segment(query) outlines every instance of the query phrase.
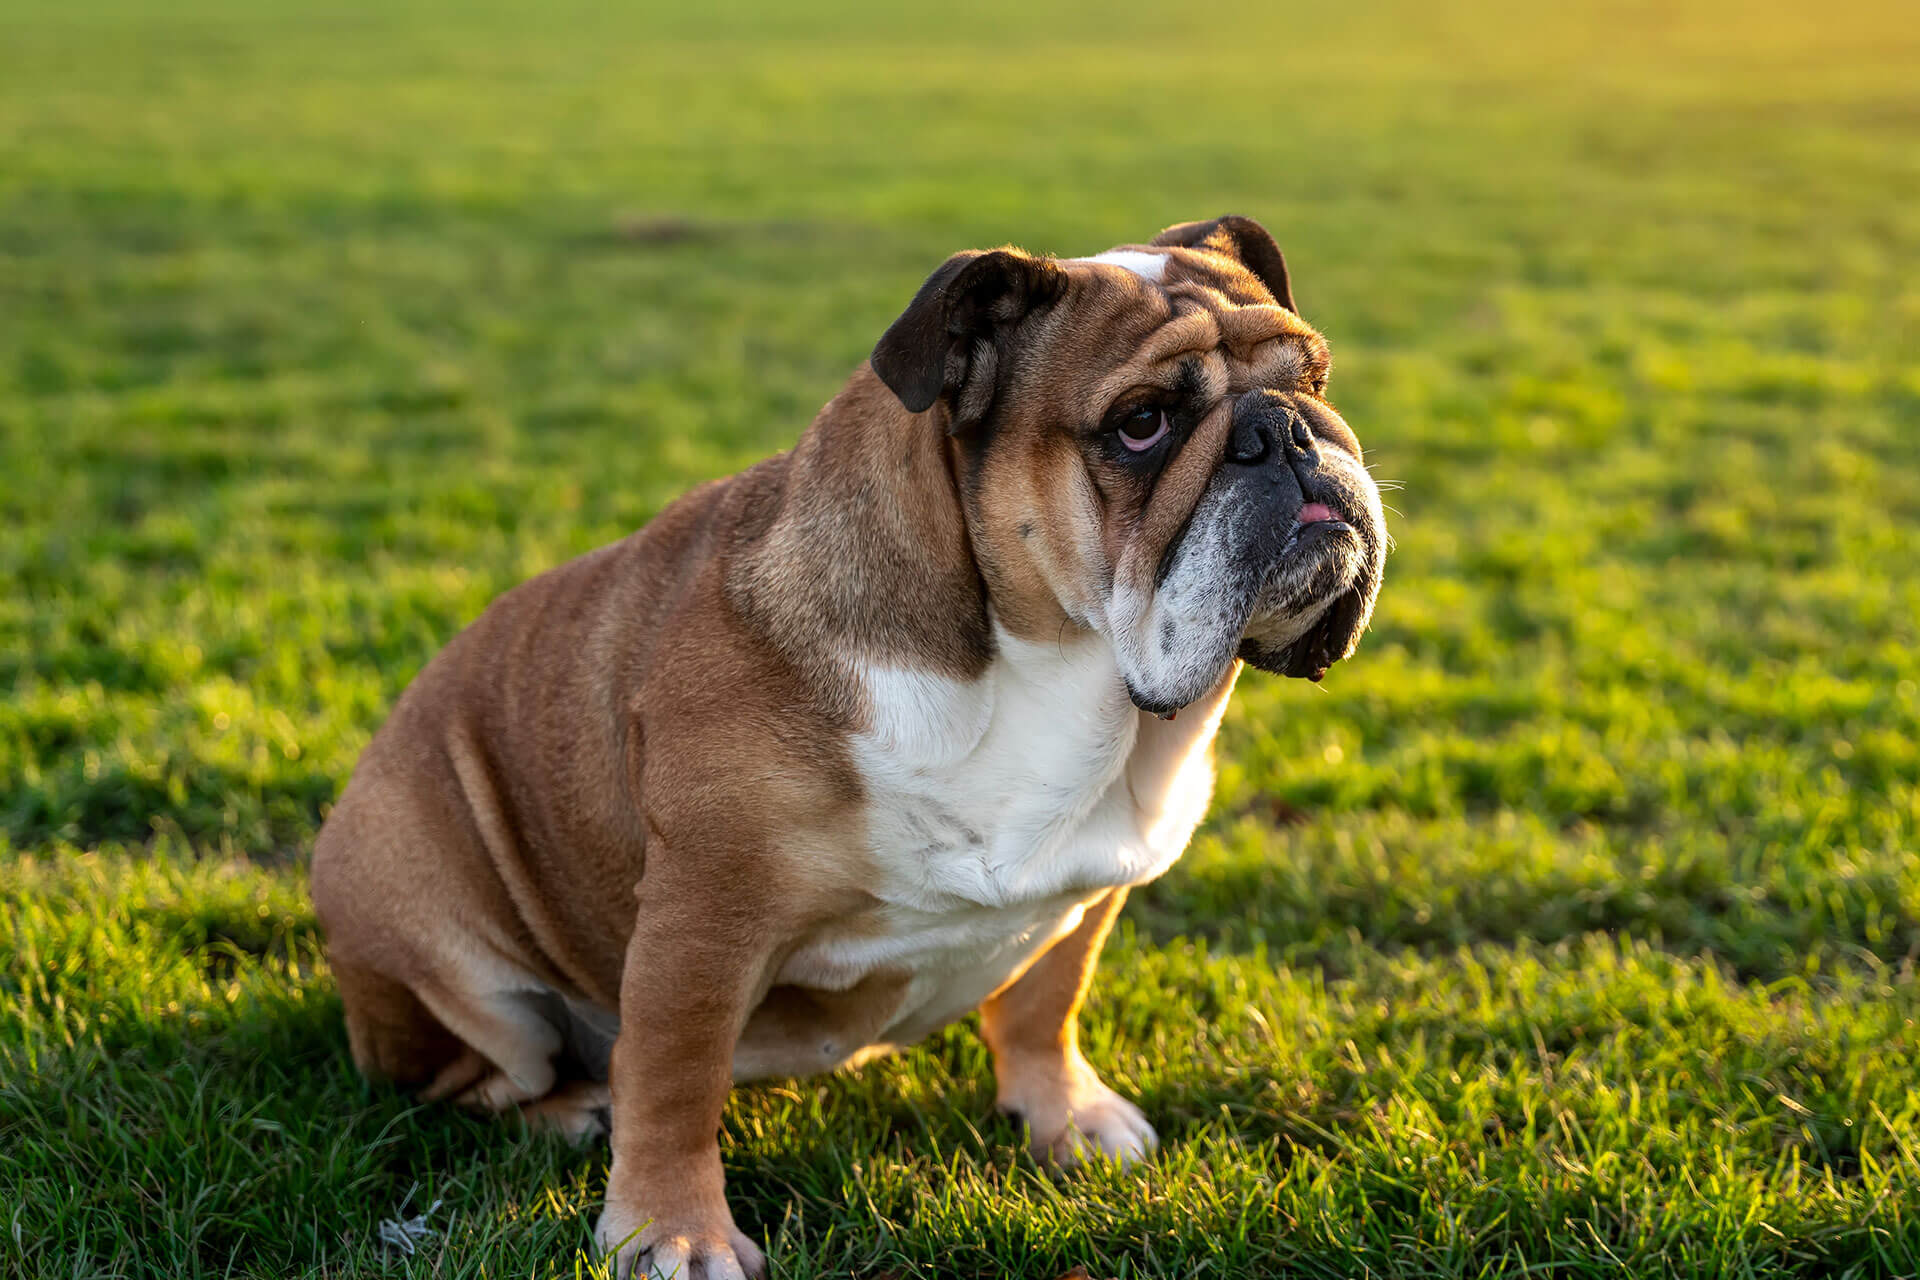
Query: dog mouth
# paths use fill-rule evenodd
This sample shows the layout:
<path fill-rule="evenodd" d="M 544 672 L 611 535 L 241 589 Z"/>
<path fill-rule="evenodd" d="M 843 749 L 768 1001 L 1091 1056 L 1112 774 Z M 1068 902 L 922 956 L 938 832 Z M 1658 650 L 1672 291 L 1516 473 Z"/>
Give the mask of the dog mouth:
<path fill-rule="evenodd" d="M 1279 653 L 1310 628 L 1336 598 L 1353 587 L 1365 557 L 1365 540 L 1360 530 L 1331 503 L 1315 500 L 1302 503 L 1291 522 L 1274 527 L 1268 555 L 1243 561 L 1239 604 L 1227 611 L 1240 617 L 1221 656 L 1224 662 L 1234 655 L 1264 670 L 1280 670 L 1285 664 Z M 1190 696 L 1152 697 L 1130 683 L 1128 692 L 1137 708 L 1172 721 Z"/>
<path fill-rule="evenodd" d="M 1231 472 L 1210 490 L 1162 554 L 1149 611 L 1126 634 L 1129 695 L 1138 709 L 1168 719 L 1216 684 L 1236 656 L 1262 670 L 1293 676 L 1318 672 L 1345 655 L 1370 610 L 1380 557 L 1379 524 L 1367 486 L 1343 473 L 1277 467 L 1255 472 Z M 1358 612 L 1346 606 L 1350 597 L 1359 602 Z"/>
<path fill-rule="evenodd" d="M 1358 536 L 1358 528 L 1338 507 L 1323 500 L 1306 500 L 1296 515 L 1282 547 L 1282 555 L 1304 538 L 1316 535 L 1343 534 Z"/>
<path fill-rule="evenodd" d="M 1320 499 L 1304 502 L 1282 539 L 1280 547 L 1267 564 L 1253 613 L 1254 617 L 1311 607 L 1318 599 L 1344 588 L 1358 566 L 1364 541 L 1359 528 L 1334 505 Z"/>
<path fill-rule="evenodd" d="M 1297 575 L 1304 568 L 1326 559 L 1341 546 L 1353 548 L 1360 542 L 1359 530 L 1334 506 L 1321 500 L 1310 500 L 1303 503 L 1283 538 L 1268 570 L 1263 603 L 1269 609 L 1279 602 L 1273 599 L 1273 586 Z"/>

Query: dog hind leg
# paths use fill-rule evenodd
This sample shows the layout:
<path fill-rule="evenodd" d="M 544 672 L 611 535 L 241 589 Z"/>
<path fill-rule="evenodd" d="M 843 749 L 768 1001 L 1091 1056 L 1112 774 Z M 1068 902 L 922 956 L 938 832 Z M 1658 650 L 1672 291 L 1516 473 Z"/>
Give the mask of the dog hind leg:
<path fill-rule="evenodd" d="M 335 961 L 335 976 L 344 1001 L 349 1041 L 354 1062 L 364 1075 L 418 1091 L 426 1102 L 452 1097 L 457 1104 L 484 1111 L 500 1111 L 543 1098 L 553 1090 L 558 1074 L 553 1060 L 564 1044 L 561 1032 L 544 1014 L 543 998 L 535 991 L 497 990 L 484 993 L 448 989 L 427 980 L 411 985 L 373 969 Z M 571 1133 L 581 1129 L 584 1121 L 557 1126 Z"/>
<path fill-rule="evenodd" d="M 562 1033 L 543 1014 L 543 1000 L 539 990 L 499 989 L 483 992 L 443 990 L 432 984 L 423 984 L 418 995 L 435 1016 L 491 1068 L 461 1088 L 456 1077 L 436 1082 L 435 1096 L 451 1093 L 456 1104 L 494 1113 L 538 1100 L 552 1092 L 559 1077 L 555 1059 L 563 1046 Z"/>
<path fill-rule="evenodd" d="M 611 1093 L 608 1084 L 590 1081 L 575 1081 L 563 1084 L 540 1100 L 525 1105 L 522 1109 L 532 1128 L 558 1133 L 576 1145 L 608 1136 L 611 1126 Z"/>
<path fill-rule="evenodd" d="M 364 1075 L 411 1089 L 433 1082 L 461 1059 L 465 1046 L 428 1009 L 407 985 L 372 969 L 336 962 L 333 970 L 345 1007 L 345 1018 L 353 1062 Z"/>

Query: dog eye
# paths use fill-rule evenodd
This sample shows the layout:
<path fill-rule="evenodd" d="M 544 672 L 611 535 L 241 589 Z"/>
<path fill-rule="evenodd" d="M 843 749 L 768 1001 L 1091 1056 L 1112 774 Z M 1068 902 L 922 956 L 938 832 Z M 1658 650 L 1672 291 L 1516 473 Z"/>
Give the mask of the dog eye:
<path fill-rule="evenodd" d="M 1167 434 L 1169 427 L 1165 410 L 1152 406 L 1141 406 L 1131 412 L 1118 423 L 1117 430 L 1122 443 L 1131 451 L 1142 452 L 1150 448 Z"/>

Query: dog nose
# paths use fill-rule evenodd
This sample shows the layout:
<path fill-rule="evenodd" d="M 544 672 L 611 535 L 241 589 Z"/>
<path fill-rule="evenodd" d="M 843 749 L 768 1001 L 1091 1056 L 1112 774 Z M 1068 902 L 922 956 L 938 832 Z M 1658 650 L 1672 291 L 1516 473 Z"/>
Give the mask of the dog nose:
<path fill-rule="evenodd" d="M 1293 405 L 1275 393 L 1262 390 L 1246 393 L 1235 406 L 1227 448 L 1227 460 L 1242 465 L 1256 465 L 1266 460 L 1272 447 L 1278 445 L 1283 459 L 1298 472 L 1316 468 L 1319 462 L 1317 442 L 1307 421 Z"/>
<path fill-rule="evenodd" d="M 1317 462 L 1317 445 L 1311 429 L 1302 415 L 1288 406 L 1286 428 L 1291 452 L 1298 455 L 1304 455 Z"/>
<path fill-rule="evenodd" d="M 1232 421 L 1227 450 L 1228 461 L 1243 465 L 1255 465 L 1263 461 L 1268 452 L 1268 432 L 1264 422 L 1255 417 L 1236 412 Z"/>

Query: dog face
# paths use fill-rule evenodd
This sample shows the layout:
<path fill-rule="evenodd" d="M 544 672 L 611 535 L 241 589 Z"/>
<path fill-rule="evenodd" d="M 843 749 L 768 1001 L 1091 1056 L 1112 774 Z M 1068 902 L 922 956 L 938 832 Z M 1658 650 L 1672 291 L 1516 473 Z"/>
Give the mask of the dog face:
<path fill-rule="evenodd" d="M 1386 538 L 1379 499 L 1353 432 L 1325 399 L 1330 362 L 1326 341 L 1295 310 L 1283 257 L 1266 230 L 1245 218 L 1170 227 L 1151 244 L 1060 262 L 1008 249 L 958 255 L 937 270 L 874 351 L 873 369 L 910 410 L 944 418 L 975 557 L 998 619 L 1016 635 L 1047 639 L 1069 624 L 1098 632 L 1110 641 L 1135 704 L 1167 715 L 1215 689 L 1237 656 L 1265 670 L 1315 679 L 1351 651 L 1368 620 L 1381 577 Z"/>

